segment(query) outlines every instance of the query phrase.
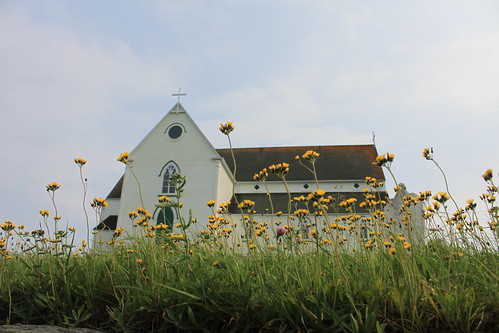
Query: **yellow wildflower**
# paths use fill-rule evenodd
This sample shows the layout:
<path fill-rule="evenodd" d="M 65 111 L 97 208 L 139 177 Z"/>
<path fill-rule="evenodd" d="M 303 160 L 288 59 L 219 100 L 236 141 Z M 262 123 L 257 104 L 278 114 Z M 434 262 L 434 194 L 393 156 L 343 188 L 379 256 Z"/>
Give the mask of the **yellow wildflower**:
<path fill-rule="evenodd" d="M 256 174 L 254 174 L 253 179 L 256 181 L 265 181 L 269 174 L 268 173 L 266 167 Z"/>
<path fill-rule="evenodd" d="M 302 155 L 303 158 L 312 162 L 314 162 L 320 155 L 320 154 L 312 150 L 310 150 L 305 153 L 305 154 Z"/>
<path fill-rule="evenodd" d="M 107 207 L 108 205 L 107 201 L 105 199 L 101 198 L 94 198 L 90 205 L 95 208 L 96 207 Z"/>
<path fill-rule="evenodd" d="M 168 202 L 172 200 L 171 199 L 164 195 L 163 196 L 159 196 L 158 199 L 159 202 L 162 203 Z"/>
<path fill-rule="evenodd" d="M 355 198 L 350 198 L 348 199 L 343 201 L 339 203 L 339 206 L 342 207 L 348 207 L 352 205 L 356 202 L 357 202 L 357 199 Z"/>
<path fill-rule="evenodd" d="M 245 200 L 239 204 L 237 208 L 249 210 L 253 209 L 255 202 L 250 200 Z"/>
<path fill-rule="evenodd" d="M 128 162 L 129 157 L 129 153 L 128 152 L 125 152 L 121 153 L 117 159 L 117 161 L 121 162 L 125 164 Z"/>
<path fill-rule="evenodd" d="M 116 228 L 115 232 L 114 230 L 115 237 L 117 237 L 121 236 L 124 231 L 125 228 L 123 227 L 119 227 L 121 228 Z"/>
<path fill-rule="evenodd" d="M 51 191 L 53 192 L 60 188 L 62 186 L 56 182 L 53 182 L 53 183 L 46 185 L 46 189 L 47 191 Z"/>
<path fill-rule="evenodd" d="M 235 128 L 232 122 L 229 121 L 224 124 L 220 124 L 219 130 L 224 134 L 227 135 L 229 135 L 234 129 Z"/>
<path fill-rule="evenodd" d="M 280 163 L 278 164 L 269 166 L 269 170 L 273 173 L 282 178 L 283 177 L 286 175 L 289 170 L 289 164 L 287 163 Z"/>
<path fill-rule="evenodd" d="M 77 165 L 81 167 L 87 163 L 87 160 L 80 158 L 75 158 L 74 161 Z"/>
<path fill-rule="evenodd" d="M 0 228 L 5 231 L 10 231 L 17 227 L 16 226 L 12 221 L 6 220 L 2 225 L 1 223 Z"/>
<path fill-rule="evenodd" d="M 317 238 L 317 231 L 315 228 L 311 230 L 309 234 L 310 234 L 311 237 L 316 238 Z"/>
<path fill-rule="evenodd" d="M 482 177 L 486 182 L 491 180 L 493 177 L 493 170 L 491 169 L 487 169 L 485 173 L 482 176 Z"/>
<path fill-rule="evenodd" d="M 429 160 L 433 160 L 432 159 L 433 148 L 425 148 L 422 153 L 422 155 L 425 159 Z"/>
<path fill-rule="evenodd" d="M 451 198 L 448 194 L 449 193 L 443 192 L 438 192 L 438 194 L 435 194 L 432 198 L 432 199 L 437 201 L 443 204 Z"/>
<path fill-rule="evenodd" d="M 380 155 L 376 157 L 376 161 L 372 163 L 375 164 L 373 165 L 383 166 L 394 160 L 394 154 L 388 153 L 385 154 L 387 155 Z"/>
<path fill-rule="evenodd" d="M 302 218 L 303 218 L 308 214 L 310 213 L 309 210 L 305 209 L 299 209 L 294 212 L 294 213 L 297 217 L 301 219 Z"/>
<path fill-rule="evenodd" d="M 376 162 L 374 162 L 372 163 L 379 166 L 383 166 L 386 162 L 386 159 L 384 155 L 378 155 L 376 158 Z"/>

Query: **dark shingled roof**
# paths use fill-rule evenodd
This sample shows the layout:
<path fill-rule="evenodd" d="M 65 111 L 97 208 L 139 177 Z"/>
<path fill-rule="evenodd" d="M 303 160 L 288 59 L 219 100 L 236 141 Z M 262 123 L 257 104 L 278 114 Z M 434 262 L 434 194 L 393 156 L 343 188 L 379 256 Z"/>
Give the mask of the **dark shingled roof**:
<path fill-rule="evenodd" d="M 340 145 L 338 146 L 308 146 L 284 147 L 238 148 L 233 149 L 234 154 L 237 166 L 236 179 L 239 181 L 253 181 L 253 175 L 264 168 L 268 168 L 270 165 L 285 162 L 290 165 L 290 170 L 285 178 L 288 180 L 314 180 L 313 175 L 295 160 L 296 155 L 302 156 L 307 150 L 313 150 L 321 154 L 315 163 L 318 179 L 321 180 L 356 180 L 363 179 L 368 176 L 383 180 L 385 179 L 382 168 L 373 164 L 378 154 L 374 145 Z M 233 171 L 233 162 L 230 149 L 217 149 L 217 151 L 225 160 L 231 170 Z M 270 176 L 268 180 L 279 180 L 274 176 Z M 303 163 L 309 166 L 308 161 L 302 159 Z"/>
<path fill-rule="evenodd" d="M 328 212 L 331 214 L 336 212 L 342 214 L 346 213 L 345 209 L 338 206 L 340 202 L 350 198 L 354 198 L 357 199 L 355 211 L 358 213 L 367 213 L 367 209 L 359 207 L 359 203 L 365 201 L 364 192 L 339 192 L 333 193 L 327 192 L 325 196 L 332 196 L 334 200 L 334 203 L 330 205 Z M 253 193 L 251 194 L 236 194 L 236 197 L 240 203 L 244 200 L 250 200 L 255 202 L 254 208 L 258 214 L 263 214 L 267 213 L 271 213 L 271 208 L 269 200 L 266 194 Z M 271 194 L 272 201 L 274 208 L 274 212 L 282 211 L 283 214 L 287 214 L 288 208 L 288 202 L 289 202 L 287 193 Z M 229 207 L 229 211 L 233 214 L 239 214 L 241 213 L 233 199 L 232 203 Z M 291 193 L 291 198 L 302 196 L 307 196 L 307 193 Z M 297 203 L 296 209 L 306 208 L 304 203 Z M 381 197 L 385 200 L 387 200 L 388 196 L 386 192 L 382 192 Z M 291 213 L 295 212 L 295 204 L 292 203 L 291 208 Z"/>
<path fill-rule="evenodd" d="M 120 199 L 122 190 L 124 176 L 122 176 L 113 188 L 107 197 L 107 199 L 111 199 L 113 198 Z"/>
<path fill-rule="evenodd" d="M 94 228 L 94 230 L 116 230 L 117 224 L 118 215 L 111 215 L 107 217 L 107 218 Z"/>

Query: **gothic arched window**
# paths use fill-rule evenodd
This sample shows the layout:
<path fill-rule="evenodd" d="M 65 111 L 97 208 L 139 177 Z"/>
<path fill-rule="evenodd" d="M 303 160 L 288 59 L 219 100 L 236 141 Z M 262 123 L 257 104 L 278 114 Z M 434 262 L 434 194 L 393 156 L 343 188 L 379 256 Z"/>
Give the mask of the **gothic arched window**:
<path fill-rule="evenodd" d="M 172 177 L 174 173 L 179 173 L 179 169 L 175 162 L 171 161 L 164 166 L 162 170 L 163 178 L 162 189 L 162 193 L 165 194 L 170 195 L 175 194 L 175 185 L 170 182 Z"/>

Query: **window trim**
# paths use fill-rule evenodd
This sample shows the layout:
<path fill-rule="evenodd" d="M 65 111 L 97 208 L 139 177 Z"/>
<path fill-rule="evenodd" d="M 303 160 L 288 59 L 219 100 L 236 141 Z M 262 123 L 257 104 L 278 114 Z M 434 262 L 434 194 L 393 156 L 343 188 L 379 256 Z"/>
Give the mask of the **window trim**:
<path fill-rule="evenodd" d="M 165 164 L 162 168 L 158 176 L 162 177 L 161 192 L 162 194 L 169 195 L 174 195 L 176 194 L 174 185 L 169 184 L 172 175 L 176 173 L 180 173 L 180 169 L 177 164 L 172 160 L 171 160 Z M 172 167 L 175 171 L 174 173 L 170 174 L 168 172 L 170 167 Z M 165 177 L 168 175 L 168 179 L 167 181 Z M 168 182 L 168 184 L 165 183 Z"/>
<path fill-rule="evenodd" d="M 168 126 L 164 132 L 165 135 L 167 139 L 171 141 L 175 141 L 180 140 L 183 135 L 187 132 L 185 128 L 185 126 L 180 123 L 173 123 L 169 125 Z M 170 137 L 169 132 L 170 129 L 175 126 L 179 126 L 182 130 L 182 133 L 178 136 L 180 137 L 174 138 Z"/>

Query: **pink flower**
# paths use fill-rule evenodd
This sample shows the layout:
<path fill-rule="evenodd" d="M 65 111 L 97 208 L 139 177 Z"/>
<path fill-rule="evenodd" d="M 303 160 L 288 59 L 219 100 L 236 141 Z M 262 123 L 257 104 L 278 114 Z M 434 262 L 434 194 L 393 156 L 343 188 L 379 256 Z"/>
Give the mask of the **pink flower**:
<path fill-rule="evenodd" d="M 287 229 L 283 226 L 278 226 L 276 230 L 276 233 L 278 237 L 283 235 L 287 233 Z"/>

